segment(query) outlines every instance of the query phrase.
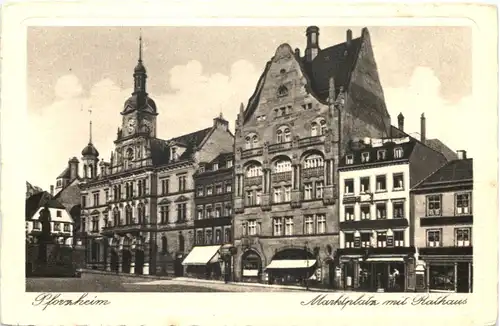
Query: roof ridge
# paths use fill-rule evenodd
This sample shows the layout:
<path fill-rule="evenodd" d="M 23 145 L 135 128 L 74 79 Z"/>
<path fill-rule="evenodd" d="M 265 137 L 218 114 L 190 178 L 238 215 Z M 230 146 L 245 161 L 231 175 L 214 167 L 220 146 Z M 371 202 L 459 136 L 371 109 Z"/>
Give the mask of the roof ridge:
<path fill-rule="evenodd" d="M 432 172 L 428 175 L 416 183 L 411 189 L 411 190 L 415 189 L 421 185 L 422 183 L 433 175 L 437 173 L 439 170 L 447 165 L 453 161 L 446 161 L 443 165 L 439 166 L 436 170 Z"/>

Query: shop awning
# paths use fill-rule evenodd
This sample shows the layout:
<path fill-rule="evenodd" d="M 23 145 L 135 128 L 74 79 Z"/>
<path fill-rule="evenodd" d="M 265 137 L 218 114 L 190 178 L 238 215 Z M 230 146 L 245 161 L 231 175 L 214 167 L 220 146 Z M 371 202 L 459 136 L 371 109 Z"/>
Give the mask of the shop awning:
<path fill-rule="evenodd" d="M 312 267 L 316 264 L 316 260 L 274 260 L 265 268 L 268 269 L 289 269 L 308 268 Z"/>
<path fill-rule="evenodd" d="M 205 265 L 209 263 L 214 263 L 218 261 L 219 255 L 219 250 L 221 246 L 217 245 L 218 246 L 200 246 L 194 247 L 184 260 L 183 259 L 182 265 Z"/>
<path fill-rule="evenodd" d="M 400 257 L 370 257 L 366 259 L 366 262 L 404 262 L 404 258 Z"/>

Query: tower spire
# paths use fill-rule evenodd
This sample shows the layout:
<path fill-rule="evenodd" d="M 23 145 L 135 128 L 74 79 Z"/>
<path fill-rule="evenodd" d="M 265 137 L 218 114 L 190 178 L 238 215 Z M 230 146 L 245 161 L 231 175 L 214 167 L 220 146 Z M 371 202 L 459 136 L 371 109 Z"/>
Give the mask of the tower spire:
<path fill-rule="evenodd" d="M 92 118 L 91 116 L 92 112 L 92 108 L 89 108 L 88 110 L 90 118 L 89 119 L 89 144 L 92 144 Z"/>
<path fill-rule="evenodd" d="M 139 44 L 139 60 L 138 60 L 141 64 L 142 62 L 142 30 L 140 31 Z"/>

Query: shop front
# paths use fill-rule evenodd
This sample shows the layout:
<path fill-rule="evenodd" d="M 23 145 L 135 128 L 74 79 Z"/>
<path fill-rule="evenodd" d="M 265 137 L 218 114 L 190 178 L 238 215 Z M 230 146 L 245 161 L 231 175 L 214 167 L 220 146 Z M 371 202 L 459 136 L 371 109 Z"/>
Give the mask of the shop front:
<path fill-rule="evenodd" d="M 182 265 L 186 267 L 186 272 L 187 276 L 196 278 L 207 279 L 214 279 L 219 280 L 222 276 L 222 271 L 220 261 L 220 255 L 219 250 L 222 246 L 219 245 L 215 246 L 195 246 L 182 262 Z"/>
<path fill-rule="evenodd" d="M 269 264 L 265 269 L 267 273 L 268 283 L 273 284 L 300 285 L 307 285 L 310 281 L 314 281 L 317 277 L 316 273 L 317 261 L 313 254 L 303 249 L 293 248 L 295 249 L 285 249 L 275 254 Z"/>
<path fill-rule="evenodd" d="M 400 248 L 391 253 L 389 249 L 396 249 L 394 248 L 349 248 L 347 249 L 338 249 L 337 254 L 340 270 L 340 280 L 339 284 L 340 288 L 365 291 L 370 292 L 402 292 L 414 290 L 414 279 L 415 271 L 414 266 L 413 249 L 409 248 Z"/>
<path fill-rule="evenodd" d="M 425 277 L 426 275 L 426 287 L 429 292 L 448 292 L 469 293 L 473 292 L 473 270 L 472 247 L 466 248 L 420 248 L 420 254 L 422 259 L 426 264 Z"/>
<path fill-rule="evenodd" d="M 255 250 L 249 249 L 242 254 L 241 261 L 241 266 L 242 270 L 241 273 L 243 282 L 257 283 L 261 281 L 262 277 L 262 260 L 260 256 Z"/>

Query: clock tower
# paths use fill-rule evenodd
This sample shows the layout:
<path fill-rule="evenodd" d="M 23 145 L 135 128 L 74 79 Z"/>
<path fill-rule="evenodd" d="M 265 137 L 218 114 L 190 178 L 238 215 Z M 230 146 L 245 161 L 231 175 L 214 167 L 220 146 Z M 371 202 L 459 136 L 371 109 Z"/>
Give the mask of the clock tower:
<path fill-rule="evenodd" d="M 147 74 L 142 58 L 142 37 L 139 38 L 139 58 L 133 74 L 134 84 L 134 90 L 130 97 L 125 101 L 122 113 L 122 126 L 118 130 L 116 143 L 116 153 L 114 159 L 115 165 L 127 168 L 148 165 L 144 162 L 151 161 L 146 153 L 150 153 L 150 142 L 152 138 L 156 138 L 156 116 L 158 115 L 156 105 L 153 99 L 149 97 L 146 88 Z"/>

